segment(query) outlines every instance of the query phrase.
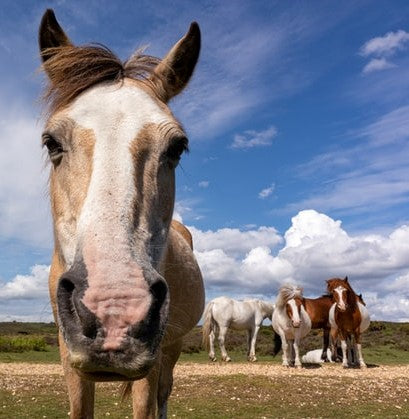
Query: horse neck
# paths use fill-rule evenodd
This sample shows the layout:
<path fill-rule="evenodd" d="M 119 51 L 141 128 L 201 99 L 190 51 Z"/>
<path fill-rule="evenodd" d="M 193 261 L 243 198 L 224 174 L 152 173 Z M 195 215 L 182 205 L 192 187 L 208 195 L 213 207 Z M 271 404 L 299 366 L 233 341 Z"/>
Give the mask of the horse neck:
<path fill-rule="evenodd" d="M 349 307 L 354 310 L 358 308 L 357 300 L 357 296 L 354 291 L 350 288 L 348 293 L 347 294 L 347 301 L 348 307 Z"/>

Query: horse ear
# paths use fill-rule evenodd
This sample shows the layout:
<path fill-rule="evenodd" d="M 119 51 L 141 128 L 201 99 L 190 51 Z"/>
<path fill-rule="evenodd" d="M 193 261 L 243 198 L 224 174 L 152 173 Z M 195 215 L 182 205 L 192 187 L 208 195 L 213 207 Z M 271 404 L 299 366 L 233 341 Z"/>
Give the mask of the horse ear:
<path fill-rule="evenodd" d="M 52 9 L 47 9 L 42 18 L 39 29 L 39 43 L 40 53 L 44 64 L 49 59 L 55 54 L 49 49 L 63 46 L 72 46 L 71 42 L 59 24 Z"/>
<path fill-rule="evenodd" d="M 187 84 L 192 75 L 199 56 L 201 42 L 201 38 L 199 26 L 196 22 L 192 22 L 188 31 L 184 37 L 177 42 L 162 61 L 154 70 L 154 83 L 161 83 L 159 95 L 166 103 L 173 97 L 181 92 Z"/>
<path fill-rule="evenodd" d="M 348 276 L 346 276 L 344 280 L 344 282 L 348 283 Z"/>

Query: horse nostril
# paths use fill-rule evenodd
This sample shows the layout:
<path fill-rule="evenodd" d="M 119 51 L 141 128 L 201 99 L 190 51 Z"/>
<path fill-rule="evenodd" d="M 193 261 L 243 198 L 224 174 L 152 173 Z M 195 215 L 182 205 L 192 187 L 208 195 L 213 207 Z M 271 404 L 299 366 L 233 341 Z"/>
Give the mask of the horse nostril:
<path fill-rule="evenodd" d="M 95 339 L 97 335 L 97 329 L 96 318 L 84 305 L 81 301 L 81 286 L 77 287 L 76 284 L 76 278 L 71 279 L 70 277 L 64 277 L 60 279 L 57 291 L 57 299 L 59 316 L 63 323 L 63 324 L 67 324 L 67 322 L 73 325 L 76 330 L 79 327 L 78 331 L 88 338 Z"/>
<path fill-rule="evenodd" d="M 154 304 L 158 306 L 159 310 L 161 308 L 167 296 L 168 290 L 168 288 L 165 282 L 161 280 L 158 280 L 158 281 L 151 285 L 150 290 L 154 298 Z"/>

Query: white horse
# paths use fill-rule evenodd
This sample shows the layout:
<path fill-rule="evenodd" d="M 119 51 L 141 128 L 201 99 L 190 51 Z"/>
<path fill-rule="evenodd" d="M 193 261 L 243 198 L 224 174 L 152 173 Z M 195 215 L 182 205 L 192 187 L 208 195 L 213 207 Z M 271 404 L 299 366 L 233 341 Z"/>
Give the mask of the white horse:
<path fill-rule="evenodd" d="M 292 360 L 291 351 L 293 345 L 295 355 L 294 365 L 297 367 L 302 367 L 299 354 L 299 346 L 300 340 L 308 334 L 311 329 L 311 321 L 303 305 L 303 289 L 294 285 L 283 285 L 280 289 L 275 305 L 275 309 L 272 318 L 272 326 L 276 333 L 281 337 L 283 352 L 283 366 L 289 366 L 289 359 Z"/>
<path fill-rule="evenodd" d="M 235 330 L 248 330 L 248 350 L 247 354 L 248 360 L 253 362 L 257 360 L 255 353 L 255 348 L 258 331 L 264 319 L 268 318 L 271 320 L 274 309 L 273 304 L 260 300 L 254 299 L 250 299 L 239 301 L 226 297 L 218 297 L 209 302 L 204 313 L 204 322 L 202 331 L 203 335 L 203 342 L 205 346 L 210 348 L 209 353 L 209 357 L 212 361 L 216 361 L 214 346 L 216 328 L 219 329 L 218 339 L 222 357 L 222 360 L 228 362 L 232 360 L 228 355 L 225 346 L 225 337 L 229 327 Z"/>

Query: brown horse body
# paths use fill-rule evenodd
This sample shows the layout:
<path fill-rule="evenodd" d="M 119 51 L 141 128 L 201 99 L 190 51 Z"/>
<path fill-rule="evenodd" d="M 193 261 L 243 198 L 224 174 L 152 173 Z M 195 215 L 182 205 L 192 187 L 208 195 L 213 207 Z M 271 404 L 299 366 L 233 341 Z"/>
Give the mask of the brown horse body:
<path fill-rule="evenodd" d="M 334 302 L 332 296 L 328 295 L 324 295 L 314 299 L 304 298 L 303 303 L 305 309 L 309 316 L 311 320 L 311 329 L 323 329 L 323 351 L 321 357 L 322 360 L 327 361 L 327 350 L 329 346 L 329 341 L 330 331 L 331 327 L 329 321 L 329 312 L 331 307 Z"/>
<path fill-rule="evenodd" d="M 204 304 L 204 289 L 200 271 L 192 251 L 192 237 L 182 224 L 171 220 L 174 203 L 174 171 L 187 143 L 186 135 L 166 105 L 167 101 L 180 92 L 189 80 L 198 58 L 200 47 L 200 32 L 197 24 L 192 24 L 190 30 L 170 51 L 162 61 L 146 56 L 136 55 L 123 65 L 108 49 L 97 47 L 74 47 L 58 23 L 50 9 L 42 18 L 39 37 L 43 65 L 50 82 L 46 97 L 49 102 L 49 116 L 43 136 L 43 144 L 48 150 L 51 162 L 50 193 L 55 243 L 49 282 L 52 307 L 59 330 L 60 351 L 69 393 L 71 418 L 93 418 L 95 381 L 126 381 L 132 384 L 134 417 L 166 417 L 167 402 L 172 386 L 174 366 L 180 354 L 183 336 L 196 325 L 202 313 Z"/>
<path fill-rule="evenodd" d="M 338 337 L 341 341 L 341 346 L 343 355 L 343 359 L 342 363 L 345 368 L 348 367 L 347 347 L 347 343 L 353 335 L 358 355 L 359 367 L 366 367 L 362 354 L 361 339 L 361 334 L 369 325 L 369 315 L 363 302 L 362 297 L 356 294 L 349 283 L 347 276 L 345 279 L 334 278 L 327 281 L 327 289 L 334 299 L 334 303 L 330 311 L 329 318 L 331 326 L 331 338 L 334 345 Z"/>

